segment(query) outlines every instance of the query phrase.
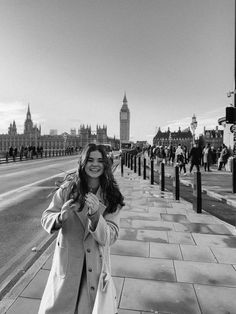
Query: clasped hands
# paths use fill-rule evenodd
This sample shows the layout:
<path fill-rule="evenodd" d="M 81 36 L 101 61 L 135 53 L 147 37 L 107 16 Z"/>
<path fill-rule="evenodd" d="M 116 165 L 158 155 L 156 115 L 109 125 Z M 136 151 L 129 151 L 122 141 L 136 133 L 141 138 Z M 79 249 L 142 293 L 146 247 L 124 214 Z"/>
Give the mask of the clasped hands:
<path fill-rule="evenodd" d="M 90 192 L 85 195 L 85 204 L 87 208 L 87 214 L 91 216 L 97 212 L 99 208 L 99 200 L 96 195 Z M 76 204 L 73 199 L 71 199 L 64 203 L 64 204 L 62 207 L 61 212 L 59 218 L 59 222 L 62 222 L 68 219 L 69 211 L 75 209 L 76 205 Z"/>

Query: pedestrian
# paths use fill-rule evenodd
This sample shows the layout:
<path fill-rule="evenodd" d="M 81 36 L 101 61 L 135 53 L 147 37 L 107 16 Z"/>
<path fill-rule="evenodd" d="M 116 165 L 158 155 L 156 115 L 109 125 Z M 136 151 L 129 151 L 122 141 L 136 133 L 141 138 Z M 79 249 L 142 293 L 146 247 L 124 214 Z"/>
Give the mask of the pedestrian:
<path fill-rule="evenodd" d="M 176 163 L 179 167 L 179 172 L 181 175 L 182 168 L 184 172 L 184 175 L 186 175 L 186 165 L 185 167 L 186 162 L 184 152 L 181 146 L 181 144 L 179 144 L 176 150 L 175 155 L 176 155 L 175 157 Z"/>
<path fill-rule="evenodd" d="M 223 166 L 225 169 L 225 166 L 228 160 L 229 155 L 229 151 L 226 145 L 224 143 L 220 154 L 219 161 L 218 171 L 219 170 L 221 170 Z"/>
<path fill-rule="evenodd" d="M 42 213 L 42 225 L 48 233 L 58 232 L 51 270 L 48 279 L 42 298 L 38 314 L 91 314 L 98 289 L 98 283 L 101 271 L 102 263 L 101 247 L 105 247 L 114 243 L 118 237 L 119 227 L 119 214 L 120 210 L 124 205 L 124 199 L 114 178 L 109 160 L 104 149 L 101 145 L 89 144 L 83 150 L 80 157 L 78 169 L 75 173 L 68 175 L 60 187 L 55 193 L 49 207 Z M 107 239 L 111 240 L 107 244 Z M 110 261 L 106 261 L 108 265 Z"/>
<path fill-rule="evenodd" d="M 201 153 L 199 147 L 197 147 L 196 143 L 194 143 L 192 149 L 191 148 L 189 156 L 190 160 L 190 168 L 189 170 L 191 175 L 192 170 L 194 166 L 197 168 L 197 171 L 200 171 L 201 157 Z"/>
<path fill-rule="evenodd" d="M 212 161 L 211 150 L 210 143 L 208 143 L 204 148 L 202 153 L 203 155 L 203 160 L 204 170 L 206 171 L 210 171 L 208 172 L 212 171 L 210 169 L 210 165 Z"/>

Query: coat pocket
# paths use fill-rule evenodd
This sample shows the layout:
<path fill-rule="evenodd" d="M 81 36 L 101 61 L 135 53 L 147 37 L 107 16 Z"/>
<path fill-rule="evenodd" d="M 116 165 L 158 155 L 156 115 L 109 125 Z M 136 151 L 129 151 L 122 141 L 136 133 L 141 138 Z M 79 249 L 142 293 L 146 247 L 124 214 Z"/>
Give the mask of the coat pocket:
<path fill-rule="evenodd" d="M 61 278 L 65 278 L 67 273 L 68 263 L 68 249 L 67 247 L 63 247 L 57 246 L 57 251 L 55 255 L 54 262 L 54 267 L 56 275 Z"/>

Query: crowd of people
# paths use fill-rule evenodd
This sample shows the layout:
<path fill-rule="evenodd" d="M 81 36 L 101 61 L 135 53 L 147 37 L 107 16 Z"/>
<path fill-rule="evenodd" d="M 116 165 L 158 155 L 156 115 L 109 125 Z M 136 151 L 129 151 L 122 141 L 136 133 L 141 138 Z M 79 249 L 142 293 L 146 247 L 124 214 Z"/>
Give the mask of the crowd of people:
<path fill-rule="evenodd" d="M 189 173 L 191 174 L 194 166 L 198 172 L 202 166 L 205 171 L 211 172 L 211 165 L 216 165 L 218 170 L 226 169 L 226 165 L 229 157 L 231 155 L 229 150 L 225 144 L 217 149 L 212 148 L 208 142 L 203 148 L 198 145 L 194 143 L 191 149 L 188 149 L 186 145 L 177 144 L 178 146 L 171 145 L 167 146 L 155 146 L 155 145 L 144 148 L 142 152 L 144 156 L 154 160 L 158 166 L 163 162 L 164 163 L 171 166 L 178 165 L 179 167 L 180 173 L 187 174 L 186 164 L 189 164 Z"/>
<path fill-rule="evenodd" d="M 20 159 L 24 159 L 22 158 L 29 159 L 35 157 L 33 156 L 39 157 L 43 157 L 44 148 L 41 146 L 36 146 L 38 147 L 31 145 L 33 146 L 22 146 L 19 148 L 11 146 L 10 146 L 8 151 L 7 153 L 7 157 L 16 158 L 16 157 L 20 157 Z M 81 150 L 81 148 L 71 146 L 67 146 L 69 147 L 66 147 L 65 152 L 66 154 L 70 155 Z"/>

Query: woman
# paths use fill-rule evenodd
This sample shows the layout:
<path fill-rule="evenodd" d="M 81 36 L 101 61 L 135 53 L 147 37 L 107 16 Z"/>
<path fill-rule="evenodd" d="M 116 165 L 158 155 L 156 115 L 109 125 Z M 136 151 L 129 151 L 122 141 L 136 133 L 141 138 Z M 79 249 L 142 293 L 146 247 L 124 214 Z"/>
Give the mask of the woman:
<path fill-rule="evenodd" d="M 94 144 L 90 144 L 82 151 L 77 173 L 68 177 L 55 194 L 49 207 L 43 212 L 42 219 L 42 225 L 49 234 L 59 230 L 51 269 L 48 280 L 42 299 L 39 310 L 39 314 L 91 314 L 96 295 L 98 282 L 102 264 L 102 257 L 99 250 L 99 246 L 105 246 L 107 237 L 110 241 L 109 245 L 115 242 L 118 236 L 119 228 L 119 212 L 123 205 L 123 197 L 112 174 L 110 162 L 102 146 Z"/>
<path fill-rule="evenodd" d="M 185 158 L 184 151 L 181 146 L 181 144 L 179 144 L 176 150 L 175 155 L 176 165 L 177 163 L 179 167 L 179 171 L 180 175 L 181 173 L 182 168 L 184 172 L 184 175 L 186 175 L 186 165 L 185 167 L 186 162 Z"/>
<path fill-rule="evenodd" d="M 204 170 L 207 171 L 208 169 L 209 173 L 211 171 L 210 168 L 211 160 L 212 162 L 211 149 L 210 144 L 208 143 L 203 150 L 202 155 L 203 153 L 203 158 Z"/>
<path fill-rule="evenodd" d="M 223 166 L 225 169 L 225 166 L 228 160 L 229 154 L 229 152 L 227 147 L 224 143 L 223 146 L 223 147 L 221 151 L 219 159 L 219 163 L 218 170 L 221 170 Z"/>

